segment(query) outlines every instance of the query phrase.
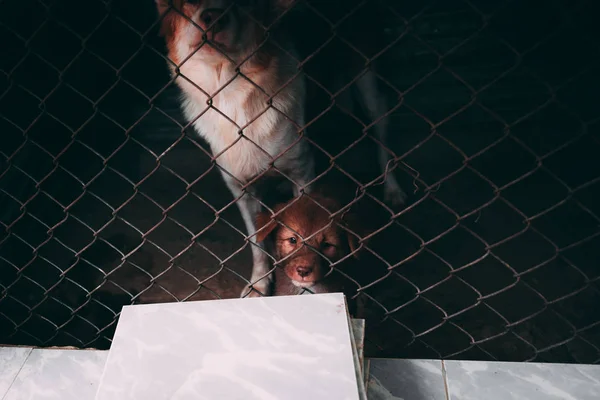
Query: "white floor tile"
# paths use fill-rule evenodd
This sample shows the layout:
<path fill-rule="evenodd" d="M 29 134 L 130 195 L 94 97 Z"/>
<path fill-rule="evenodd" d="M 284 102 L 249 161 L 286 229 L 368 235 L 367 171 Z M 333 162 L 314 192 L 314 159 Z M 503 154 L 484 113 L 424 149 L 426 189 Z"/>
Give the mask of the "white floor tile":
<path fill-rule="evenodd" d="M 107 356 L 107 351 L 75 350 L 33 349 L 3 400 L 47 400 L 51 399 L 62 400 L 93 400 L 98 385 Z"/>
<path fill-rule="evenodd" d="M 25 362 L 31 351 L 31 348 L 17 347 L 0 347 L 0 399 L 3 399 L 10 386 L 12 385 L 19 371 Z"/>
<path fill-rule="evenodd" d="M 600 400 L 600 366 L 563 364 L 517 363 L 465 361 L 445 361 L 448 389 L 451 400 L 514 400 L 519 399 L 538 400 Z"/>
<path fill-rule="evenodd" d="M 130 400 L 236 399 L 253 400 L 359 399 L 349 328 L 344 297 L 340 294 L 324 294 L 320 295 L 258 298 L 130 306 L 123 308 L 98 394 L 96 400 Z"/>
<path fill-rule="evenodd" d="M 370 359 L 370 363 L 368 391 L 368 400 L 446 400 L 441 361 L 431 360 L 374 359 Z"/>

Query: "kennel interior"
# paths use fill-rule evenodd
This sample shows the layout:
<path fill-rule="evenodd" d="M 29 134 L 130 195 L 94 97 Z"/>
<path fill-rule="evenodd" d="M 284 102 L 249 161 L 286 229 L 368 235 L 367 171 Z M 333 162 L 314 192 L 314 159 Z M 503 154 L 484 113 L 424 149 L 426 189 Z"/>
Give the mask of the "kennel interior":
<path fill-rule="evenodd" d="M 299 0 L 278 22 L 293 34 L 302 53 L 298 62 L 314 92 L 307 100 L 307 134 L 313 141 L 323 187 L 331 187 L 361 216 L 366 228 L 359 271 L 345 277 L 353 284 L 367 321 L 366 356 L 591 363 L 600 363 L 600 121 L 598 117 L 600 84 L 598 2 L 592 0 L 512 1 L 351 1 Z M 250 275 L 250 251 L 239 213 L 203 141 L 186 124 L 180 115 L 176 89 L 167 71 L 163 39 L 158 35 L 158 17 L 153 0 L 2 0 L 0 4 L 0 338 L 1 344 L 109 348 L 121 305 L 237 297 Z M 367 67 L 376 72 L 382 92 L 392 100 L 389 150 L 395 157 L 385 174 L 394 174 L 410 197 L 401 208 L 385 203 L 375 157 L 378 145 L 371 122 L 355 107 L 350 110 L 335 102 Z M 333 45 L 365 66 L 339 88 L 315 79 L 346 65 L 343 58 L 329 56 Z"/>

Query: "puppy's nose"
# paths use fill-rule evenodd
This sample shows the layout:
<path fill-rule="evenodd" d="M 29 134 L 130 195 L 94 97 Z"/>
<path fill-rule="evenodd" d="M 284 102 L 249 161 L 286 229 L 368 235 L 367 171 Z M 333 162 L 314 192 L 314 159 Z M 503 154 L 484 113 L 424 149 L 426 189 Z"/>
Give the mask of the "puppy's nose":
<path fill-rule="evenodd" d="M 297 267 L 296 270 L 297 274 L 302 277 L 305 277 L 311 274 L 312 272 L 312 268 L 306 267 Z"/>

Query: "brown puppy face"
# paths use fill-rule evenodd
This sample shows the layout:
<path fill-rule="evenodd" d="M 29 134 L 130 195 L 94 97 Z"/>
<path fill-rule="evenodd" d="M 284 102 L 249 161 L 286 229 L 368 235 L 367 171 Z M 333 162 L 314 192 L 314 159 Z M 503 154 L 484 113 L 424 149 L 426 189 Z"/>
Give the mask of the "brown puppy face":
<path fill-rule="evenodd" d="M 339 226 L 340 222 L 338 218 L 331 219 L 331 213 L 335 212 L 340 208 L 332 200 L 312 195 L 315 201 L 306 196 L 299 199 L 293 199 L 290 206 L 277 215 L 273 221 L 269 213 L 261 213 L 257 219 L 257 241 L 262 241 L 269 238 L 273 241 L 276 261 L 282 260 L 278 265 L 283 268 L 286 274 L 296 286 L 308 288 L 319 282 L 329 272 L 331 264 L 339 260 L 357 248 L 358 241 L 356 237 Z M 275 208 L 275 212 L 281 210 L 286 206 L 282 205 Z"/>

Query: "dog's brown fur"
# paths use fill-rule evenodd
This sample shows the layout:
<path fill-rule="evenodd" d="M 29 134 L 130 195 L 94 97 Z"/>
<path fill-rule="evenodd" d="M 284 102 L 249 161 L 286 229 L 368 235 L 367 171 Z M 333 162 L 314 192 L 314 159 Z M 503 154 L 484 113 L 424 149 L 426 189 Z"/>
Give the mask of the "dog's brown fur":
<path fill-rule="evenodd" d="M 341 208 L 336 201 L 316 194 L 311 194 L 274 207 L 274 217 L 269 213 L 260 213 L 257 219 L 257 242 L 268 241 L 268 247 L 276 262 L 275 285 L 273 293 L 279 295 L 301 294 L 306 291 L 315 293 L 338 292 L 347 292 L 351 289 L 350 281 L 346 280 L 340 272 L 343 263 L 356 257 L 360 238 L 357 233 L 351 230 L 349 222 L 352 218 L 347 214 L 341 219 L 340 215 L 330 216 Z"/>

